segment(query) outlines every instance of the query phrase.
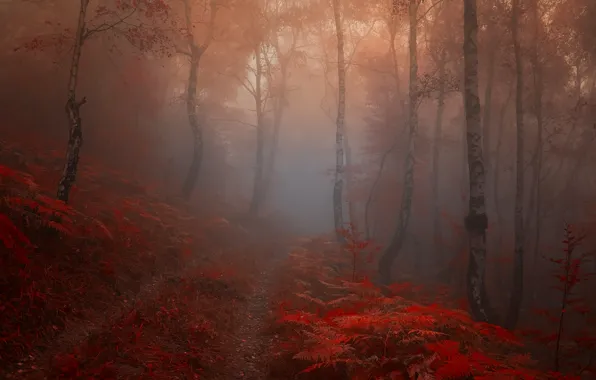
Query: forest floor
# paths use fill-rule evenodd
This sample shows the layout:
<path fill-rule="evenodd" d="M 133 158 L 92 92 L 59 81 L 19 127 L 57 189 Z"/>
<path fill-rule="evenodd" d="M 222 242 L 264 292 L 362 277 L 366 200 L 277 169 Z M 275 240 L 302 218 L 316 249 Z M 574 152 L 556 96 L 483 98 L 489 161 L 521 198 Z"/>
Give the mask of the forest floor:
<path fill-rule="evenodd" d="M 347 234 L 348 243 L 341 246 L 328 237 L 294 238 L 286 235 L 276 220 L 233 221 L 222 210 L 193 215 L 184 202 L 165 201 L 125 175 L 103 168 L 97 163 L 82 165 L 72 201 L 67 205 L 54 200 L 52 191 L 60 171 L 60 153 L 1 141 L 0 148 L 0 220 L 1 227 L 0 264 L 0 379 L 120 379 L 307 380 L 430 379 L 531 379 L 580 379 L 537 370 L 537 365 L 526 353 L 517 337 L 502 328 L 472 321 L 467 313 L 452 304 L 448 307 L 425 301 L 410 284 L 395 284 L 382 290 L 368 280 L 375 251 L 372 246 Z"/>
<path fill-rule="evenodd" d="M 224 362 L 225 366 L 220 374 L 213 379 L 231 380 L 236 379 L 259 380 L 267 379 L 269 375 L 270 355 L 273 348 L 273 338 L 264 334 L 269 325 L 272 312 L 271 308 L 272 300 L 271 296 L 275 293 L 276 286 L 279 280 L 280 268 L 281 264 L 286 257 L 286 252 L 281 250 L 261 269 L 252 293 L 243 308 L 237 312 L 240 316 L 240 322 L 231 335 L 222 341 L 222 346 L 228 353 Z"/>
<path fill-rule="evenodd" d="M 199 216 L 191 213 L 183 202 L 165 201 L 125 175 L 96 164 L 83 164 L 69 206 L 54 200 L 52 191 L 60 173 L 61 154 L 48 148 L 2 141 L 0 145 L 0 221 L 2 228 L 0 253 L 0 378 L 20 379 L 113 378 L 214 379 L 263 378 L 267 346 L 259 333 L 270 310 L 268 295 L 273 284 L 270 276 L 286 253 L 286 239 L 281 231 L 264 220 L 247 223 L 233 222 L 211 210 Z"/>

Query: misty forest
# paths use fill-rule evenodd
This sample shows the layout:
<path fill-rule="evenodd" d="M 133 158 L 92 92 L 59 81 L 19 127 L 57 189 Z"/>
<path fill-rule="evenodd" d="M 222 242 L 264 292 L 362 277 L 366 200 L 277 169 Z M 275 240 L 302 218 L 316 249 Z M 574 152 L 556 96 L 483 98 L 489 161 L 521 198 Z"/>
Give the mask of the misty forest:
<path fill-rule="evenodd" d="M 596 379 L 596 219 L 596 1 L 587 0 L 0 0 L 0 379 L 204 379 L 223 380 L 516 379 Z"/>

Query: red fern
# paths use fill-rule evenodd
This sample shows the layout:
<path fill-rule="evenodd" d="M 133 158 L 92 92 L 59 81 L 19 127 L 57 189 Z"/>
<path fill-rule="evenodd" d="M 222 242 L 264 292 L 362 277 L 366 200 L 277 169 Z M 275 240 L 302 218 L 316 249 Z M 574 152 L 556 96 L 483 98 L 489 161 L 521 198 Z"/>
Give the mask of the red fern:
<path fill-rule="evenodd" d="M 474 322 L 466 312 L 442 307 L 436 304 L 423 305 L 410 302 L 396 295 L 387 296 L 367 279 L 361 282 L 334 280 L 320 280 L 313 276 L 313 271 L 304 271 L 308 261 L 313 260 L 325 274 L 325 264 L 315 251 L 300 251 L 300 265 L 293 262 L 287 268 L 294 282 L 298 282 L 306 288 L 294 298 L 294 311 L 288 310 L 286 301 L 282 316 L 279 321 L 282 326 L 292 326 L 291 330 L 286 330 L 286 339 L 280 348 L 290 352 L 292 357 L 308 363 L 302 369 L 302 373 L 332 370 L 336 368 L 348 372 L 353 379 L 412 379 L 462 379 L 470 377 L 485 379 L 556 379 L 559 374 L 549 374 L 533 369 L 533 364 L 527 355 L 521 354 L 519 340 L 510 332 L 497 326 Z"/>

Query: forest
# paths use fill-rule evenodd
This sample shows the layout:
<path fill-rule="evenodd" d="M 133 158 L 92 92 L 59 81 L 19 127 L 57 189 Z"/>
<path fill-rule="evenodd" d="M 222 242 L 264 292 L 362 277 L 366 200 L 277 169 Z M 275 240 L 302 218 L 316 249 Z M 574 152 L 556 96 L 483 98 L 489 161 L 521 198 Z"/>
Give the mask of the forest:
<path fill-rule="evenodd" d="M 596 2 L 589 0 L 0 0 L 0 379 L 398 380 L 467 379 L 596 380 L 596 146 Z"/>

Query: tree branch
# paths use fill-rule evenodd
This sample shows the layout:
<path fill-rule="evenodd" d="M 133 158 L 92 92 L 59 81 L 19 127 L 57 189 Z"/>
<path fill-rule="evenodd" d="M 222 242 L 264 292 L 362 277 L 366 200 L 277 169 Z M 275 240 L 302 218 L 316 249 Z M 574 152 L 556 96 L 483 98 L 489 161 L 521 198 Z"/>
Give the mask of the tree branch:
<path fill-rule="evenodd" d="M 438 0 L 432 4 L 417 20 L 417 22 L 418 22 L 425 18 L 430 11 L 438 5 L 448 0 Z"/>
<path fill-rule="evenodd" d="M 104 23 L 100 25 L 93 29 L 87 30 L 84 34 L 82 39 L 84 41 L 94 34 L 97 33 L 109 30 L 124 22 L 129 18 L 138 10 L 138 6 L 135 6 L 130 13 L 126 15 L 118 20 L 112 23 Z"/>

